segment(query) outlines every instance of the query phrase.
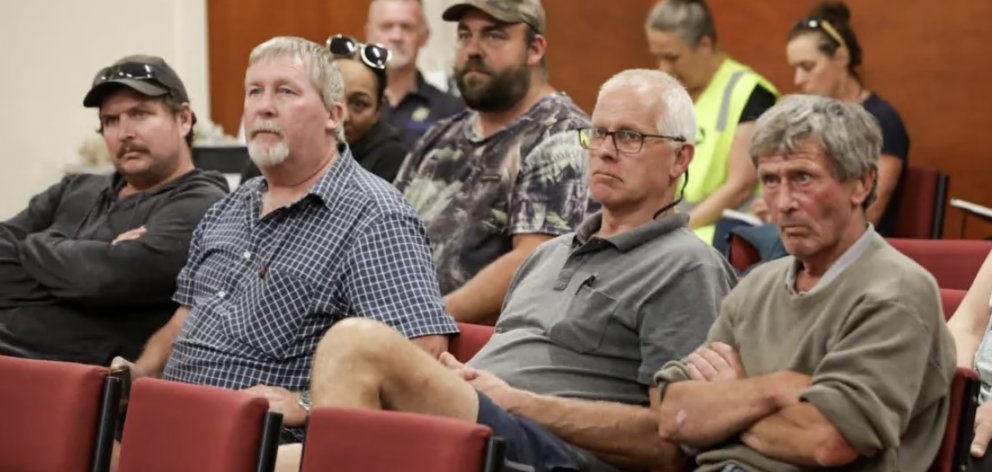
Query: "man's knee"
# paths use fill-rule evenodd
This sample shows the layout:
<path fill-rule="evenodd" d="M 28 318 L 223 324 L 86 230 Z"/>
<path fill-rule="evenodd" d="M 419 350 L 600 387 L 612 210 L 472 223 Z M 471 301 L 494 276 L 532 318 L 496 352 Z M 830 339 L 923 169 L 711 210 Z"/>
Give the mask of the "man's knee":
<path fill-rule="evenodd" d="M 387 325 L 370 319 L 357 317 L 348 317 L 334 324 L 325 335 L 316 348 L 316 356 L 317 360 L 332 358 L 337 359 L 341 358 L 371 360 L 378 359 L 388 351 L 388 346 L 397 342 L 407 342 L 404 337 Z"/>

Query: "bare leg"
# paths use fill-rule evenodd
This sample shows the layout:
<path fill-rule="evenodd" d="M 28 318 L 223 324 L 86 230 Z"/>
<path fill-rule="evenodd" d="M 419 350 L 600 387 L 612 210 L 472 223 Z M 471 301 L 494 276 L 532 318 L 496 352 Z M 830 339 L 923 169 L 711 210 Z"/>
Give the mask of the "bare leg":
<path fill-rule="evenodd" d="M 302 444 L 288 444 L 279 447 L 274 472 L 299 472 L 302 460 Z"/>
<path fill-rule="evenodd" d="M 365 318 L 348 318 L 337 323 L 331 328 L 317 347 L 311 384 L 314 407 L 327 406 L 393 410 L 454 418 L 474 423 L 478 415 L 478 397 L 473 387 L 392 328 Z"/>

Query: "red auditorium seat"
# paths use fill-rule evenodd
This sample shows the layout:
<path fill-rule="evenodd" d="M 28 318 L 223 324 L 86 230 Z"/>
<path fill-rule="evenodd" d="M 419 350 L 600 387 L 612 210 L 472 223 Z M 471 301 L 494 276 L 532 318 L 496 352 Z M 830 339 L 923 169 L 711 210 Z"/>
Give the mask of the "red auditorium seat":
<path fill-rule="evenodd" d="M 992 241 L 970 240 L 928 240 L 891 238 L 887 240 L 892 246 L 918 263 L 931 273 L 936 278 L 939 288 L 967 290 L 976 276 L 983 262 L 992 250 Z"/>
<path fill-rule="evenodd" d="M 455 358 L 461 362 L 466 362 L 474 356 L 488 341 L 494 332 L 494 328 L 490 326 L 462 323 L 458 323 L 460 334 L 452 337 L 450 341 L 448 350 Z"/>
<path fill-rule="evenodd" d="M 494 472 L 502 469 L 505 445 L 500 439 L 493 436 L 491 429 L 483 425 L 446 418 L 387 411 L 324 407 L 314 409 L 309 419 L 303 454 L 302 472 L 360 472 L 383 471 L 426 472 Z"/>
<path fill-rule="evenodd" d="M 102 367 L 60 362 L 29 360 L 0 356 L 0 472 L 104 472 L 108 469 L 117 419 L 120 391 L 120 380 L 109 377 L 109 370 Z"/>
<path fill-rule="evenodd" d="M 928 472 L 960 472 L 968 462 L 970 445 L 978 400 L 980 384 L 977 373 L 973 370 L 958 367 L 956 371 L 950 390 L 951 403 L 946 427 L 941 445 L 937 455 Z"/>
<path fill-rule="evenodd" d="M 120 455 L 119 472 L 165 472 L 188 471 L 232 472 L 271 472 L 274 467 L 282 419 L 282 414 L 269 412 L 267 401 L 238 391 L 145 378 L 137 380 L 131 390 Z"/>
<path fill-rule="evenodd" d="M 941 288 L 940 291 L 945 320 L 949 320 L 957 309 L 967 292 L 966 290 L 948 289 Z"/>
<path fill-rule="evenodd" d="M 909 166 L 905 168 L 898 195 L 890 204 L 896 209 L 892 237 L 922 239 L 940 239 L 942 232 L 944 211 L 947 189 L 947 176 L 932 168 Z"/>

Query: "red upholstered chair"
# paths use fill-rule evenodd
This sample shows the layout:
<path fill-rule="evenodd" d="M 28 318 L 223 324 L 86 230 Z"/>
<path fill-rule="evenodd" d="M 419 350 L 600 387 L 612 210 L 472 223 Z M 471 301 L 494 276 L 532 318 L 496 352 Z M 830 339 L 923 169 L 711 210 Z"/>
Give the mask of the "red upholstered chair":
<path fill-rule="evenodd" d="M 897 195 L 890 204 L 894 205 L 895 213 L 894 227 L 892 236 L 902 238 L 933 239 L 940 239 L 942 231 L 948 180 L 947 176 L 932 168 L 909 166 L 904 169 L 904 176 Z"/>
<path fill-rule="evenodd" d="M 322 407 L 315 409 L 310 415 L 303 453 L 302 472 L 359 472 L 382 471 L 427 472 L 493 472 L 502 470 L 505 446 L 502 440 L 493 436 L 490 428 L 482 425 L 446 418 L 390 411 Z"/>
<path fill-rule="evenodd" d="M 888 238 L 889 244 L 921 265 L 935 277 L 940 288 L 967 290 L 976 276 L 983 262 L 992 250 L 992 241 L 968 240 L 928 240 Z"/>
<path fill-rule="evenodd" d="M 948 289 L 944 289 L 940 289 L 940 293 L 944 314 L 945 320 L 949 320 L 957 309 L 967 292 L 966 290 Z"/>
<path fill-rule="evenodd" d="M 946 427 L 941 445 L 937 455 L 928 472 L 960 472 L 970 459 L 970 444 L 972 437 L 980 385 L 977 373 L 973 370 L 958 367 L 956 371 L 950 390 L 951 403 Z"/>
<path fill-rule="evenodd" d="M 494 327 L 488 326 L 463 323 L 458 323 L 460 334 L 454 336 L 450 339 L 448 351 L 460 362 L 466 362 L 474 356 L 488 341 L 491 337 L 494 331 Z"/>
<path fill-rule="evenodd" d="M 268 401 L 238 391 L 145 378 L 135 381 L 131 389 L 127 417 L 125 422 L 118 471 L 123 472 L 164 472 L 187 471 L 234 472 L 271 472 L 274 467 L 283 415 L 268 411 Z"/>
<path fill-rule="evenodd" d="M 29 360 L 0 356 L 0 472 L 106 472 L 109 466 L 120 396 L 120 380 L 109 377 L 109 370 L 102 367 L 60 362 Z"/>

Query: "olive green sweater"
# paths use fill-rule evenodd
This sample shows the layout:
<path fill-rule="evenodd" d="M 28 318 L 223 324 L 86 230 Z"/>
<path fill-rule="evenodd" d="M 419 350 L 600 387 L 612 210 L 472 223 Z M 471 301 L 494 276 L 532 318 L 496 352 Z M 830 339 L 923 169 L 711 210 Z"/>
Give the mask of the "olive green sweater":
<path fill-rule="evenodd" d="M 865 252 L 837 277 L 807 294 L 797 295 L 785 285 L 787 274 L 796 261 L 790 256 L 757 268 L 728 295 L 708 336 L 708 342 L 724 342 L 736 348 L 750 377 L 786 370 L 811 376 L 813 385 L 799 396 L 816 407 L 843 435 L 861 457 L 840 470 L 926 472 L 941 443 L 949 405 L 948 391 L 955 369 L 955 349 L 953 339 L 945 326 L 938 287 L 930 274 L 874 234 Z M 769 458 L 736 440 L 700 452 L 696 458 L 699 472 L 717 471 L 727 464 L 735 464 L 751 472 L 777 472 L 798 471 L 804 469 Z M 690 379 L 681 360 L 667 364 L 654 378 L 662 389 L 669 383 Z"/>

